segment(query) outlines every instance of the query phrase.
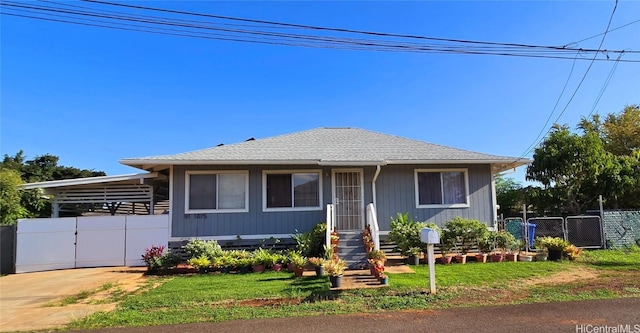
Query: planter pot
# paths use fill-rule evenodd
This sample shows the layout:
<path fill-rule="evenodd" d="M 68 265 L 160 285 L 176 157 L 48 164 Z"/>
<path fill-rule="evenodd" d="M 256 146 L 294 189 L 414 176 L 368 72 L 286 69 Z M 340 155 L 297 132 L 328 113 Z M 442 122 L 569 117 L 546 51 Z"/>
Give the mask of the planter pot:
<path fill-rule="evenodd" d="M 518 254 L 507 254 L 506 256 L 506 260 L 510 262 L 516 262 L 518 258 Z"/>
<path fill-rule="evenodd" d="M 325 275 L 324 268 L 323 266 L 316 266 L 315 269 L 316 276 L 323 276 Z"/>
<path fill-rule="evenodd" d="M 331 285 L 331 288 L 340 288 L 342 285 L 342 275 L 338 276 L 331 276 L 329 277 Z"/>
<path fill-rule="evenodd" d="M 389 280 L 388 276 L 383 277 L 385 278 L 381 278 L 379 279 L 380 283 L 380 284 L 384 285 L 388 285 L 388 280 L 389 282 L 388 278 Z"/>
<path fill-rule="evenodd" d="M 241 266 L 240 269 L 240 273 L 242 274 L 246 274 L 251 272 L 251 266 Z"/>
<path fill-rule="evenodd" d="M 300 277 L 303 276 L 304 268 L 305 267 L 294 267 L 294 273 L 296 277 Z"/>
<path fill-rule="evenodd" d="M 547 259 L 547 255 L 543 253 L 538 253 L 540 254 L 536 254 L 536 261 L 546 261 Z"/>
<path fill-rule="evenodd" d="M 408 264 L 411 265 L 419 265 L 419 259 L 420 259 L 418 255 L 410 255 L 408 258 Z"/>
<path fill-rule="evenodd" d="M 208 272 L 208 268 L 206 267 L 200 267 L 198 270 L 199 274 L 207 274 Z"/>
<path fill-rule="evenodd" d="M 533 260 L 533 256 L 529 255 L 519 255 L 519 260 L 521 261 L 528 262 L 532 262 Z"/>
<path fill-rule="evenodd" d="M 503 255 L 501 254 L 492 254 L 491 257 L 491 261 L 494 262 L 502 262 L 503 260 Z"/>
<path fill-rule="evenodd" d="M 294 271 L 295 267 L 292 263 L 288 263 L 287 266 L 287 270 L 291 271 L 292 272 Z"/>
<path fill-rule="evenodd" d="M 278 272 L 282 270 L 283 266 L 282 264 L 277 263 L 272 266 L 272 270 Z"/>
<path fill-rule="evenodd" d="M 221 273 L 230 273 L 231 269 L 231 267 L 222 267 L 221 269 Z"/>
<path fill-rule="evenodd" d="M 253 272 L 260 273 L 264 272 L 265 268 L 264 265 L 253 265 L 252 268 Z"/>
<path fill-rule="evenodd" d="M 487 261 L 487 254 L 485 253 L 481 253 L 483 254 L 476 254 L 476 261 L 480 263 L 486 263 Z"/>
<path fill-rule="evenodd" d="M 467 256 L 465 255 L 458 255 L 454 258 L 456 258 L 456 262 L 458 263 L 465 264 L 466 262 Z"/>
<path fill-rule="evenodd" d="M 444 256 L 440 258 L 440 262 L 443 264 L 450 264 L 452 260 L 453 257 L 449 256 Z"/>
<path fill-rule="evenodd" d="M 549 249 L 548 252 L 548 260 L 553 261 L 557 261 L 561 260 L 562 256 L 562 250 L 553 250 Z"/>

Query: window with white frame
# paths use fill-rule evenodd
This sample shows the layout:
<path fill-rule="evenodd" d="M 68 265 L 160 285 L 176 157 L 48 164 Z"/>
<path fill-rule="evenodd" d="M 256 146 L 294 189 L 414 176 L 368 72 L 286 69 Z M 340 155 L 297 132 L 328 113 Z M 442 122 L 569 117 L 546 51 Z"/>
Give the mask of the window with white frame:
<path fill-rule="evenodd" d="M 207 213 L 244 212 L 248 211 L 248 171 L 187 171 L 185 185 L 185 209 L 187 213 Z"/>
<path fill-rule="evenodd" d="M 433 207 L 448 207 L 452 208 L 459 207 L 468 207 L 468 182 L 467 169 L 456 169 L 436 170 L 424 169 L 415 171 L 416 204 L 418 208 Z"/>
<path fill-rule="evenodd" d="M 263 174 L 263 207 L 265 211 L 274 210 L 314 210 L 321 209 L 320 201 L 321 195 L 321 187 L 320 185 L 321 171 L 306 171 L 265 171 Z"/>

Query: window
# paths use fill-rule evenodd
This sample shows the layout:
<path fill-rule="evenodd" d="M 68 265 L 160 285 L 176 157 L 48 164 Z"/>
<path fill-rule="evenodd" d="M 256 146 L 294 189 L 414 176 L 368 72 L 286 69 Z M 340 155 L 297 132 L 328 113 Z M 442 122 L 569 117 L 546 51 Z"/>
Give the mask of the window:
<path fill-rule="evenodd" d="M 418 208 L 439 207 L 448 207 L 452 208 L 459 207 L 468 207 L 468 190 L 467 169 L 452 169 L 448 170 L 415 170 L 416 196 L 416 204 Z"/>
<path fill-rule="evenodd" d="M 185 205 L 187 213 L 248 212 L 248 171 L 188 171 L 186 175 Z"/>
<path fill-rule="evenodd" d="M 321 209 L 320 201 L 321 195 L 320 177 L 321 171 L 305 171 L 296 172 L 286 171 L 265 171 L 263 175 L 263 198 L 264 196 L 263 209 L 266 211 L 289 210 L 316 210 Z"/>

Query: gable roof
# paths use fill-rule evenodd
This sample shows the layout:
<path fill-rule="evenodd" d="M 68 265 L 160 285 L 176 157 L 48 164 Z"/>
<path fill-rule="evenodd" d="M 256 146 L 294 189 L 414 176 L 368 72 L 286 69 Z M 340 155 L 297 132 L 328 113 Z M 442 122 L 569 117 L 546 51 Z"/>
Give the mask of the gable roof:
<path fill-rule="evenodd" d="M 531 161 L 511 157 L 492 155 L 469 151 L 356 128 L 317 128 L 299 132 L 215 147 L 177 154 L 122 159 L 119 163 L 147 170 L 159 165 L 231 165 L 264 164 L 329 165 L 335 166 L 342 165 L 364 166 L 369 165 L 406 164 L 490 164 L 503 165 L 499 169 L 505 170 L 526 164 Z"/>

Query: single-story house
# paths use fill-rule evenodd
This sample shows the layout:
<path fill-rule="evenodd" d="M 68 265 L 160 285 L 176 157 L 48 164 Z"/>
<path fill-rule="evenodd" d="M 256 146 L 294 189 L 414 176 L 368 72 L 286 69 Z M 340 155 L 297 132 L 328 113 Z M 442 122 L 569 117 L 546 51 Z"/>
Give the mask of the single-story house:
<path fill-rule="evenodd" d="M 375 209 L 380 234 L 384 235 L 390 231 L 391 218 L 406 211 L 415 220 L 434 222 L 440 225 L 456 216 L 477 219 L 491 226 L 498 220 L 494 178 L 500 172 L 518 167 L 530 161 L 517 158 L 484 154 L 356 128 L 317 128 L 305 131 L 176 154 L 122 159 L 120 163 L 154 173 L 168 175 L 170 244 L 193 238 L 222 240 L 280 238 L 290 238 L 293 233 L 307 231 L 327 219 L 327 209 L 331 208 L 335 215 L 334 224 L 337 230 L 363 230 L 368 223 L 364 208 L 370 203 Z"/>

